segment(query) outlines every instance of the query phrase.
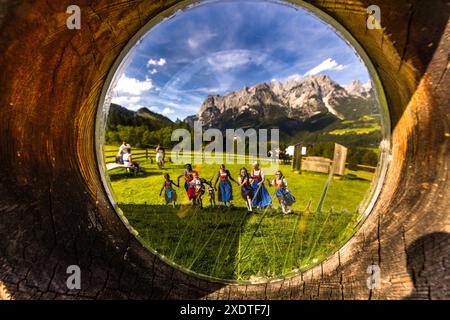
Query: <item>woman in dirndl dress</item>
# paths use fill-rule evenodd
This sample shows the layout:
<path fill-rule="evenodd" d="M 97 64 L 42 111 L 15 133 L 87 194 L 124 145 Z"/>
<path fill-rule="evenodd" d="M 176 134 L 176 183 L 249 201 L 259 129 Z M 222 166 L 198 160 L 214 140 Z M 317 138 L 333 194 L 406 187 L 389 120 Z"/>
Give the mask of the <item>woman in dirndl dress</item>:
<path fill-rule="evenodd" d="M 224 203 L 227 207 L 231 207 L 231 202 L 233 198 L 232 186 L 230 181 L 237 183 L 232 177 L 230 171 L 226 169 L 226 165 L 222 164 L 216 178 L 215 185 L 214 183 L 215 188 L 217 188 L 217 184 L 220 179 L 220 181 L 218 191 L 218 197 L 219 201 Z"/>
<path fill-rule="evenodd" d="M 254 163 L 252 172 L 251 176 L 253 181 L 252 183 L 252 187 L 254 191 L 253 207 L 261 208 L 265 208 L 272 205 L 272 201 L 271 197 L 269 193 L 264 185 L 265 179 L 265 175 L 264 171 L 259 168 L 259 163 Z"/>

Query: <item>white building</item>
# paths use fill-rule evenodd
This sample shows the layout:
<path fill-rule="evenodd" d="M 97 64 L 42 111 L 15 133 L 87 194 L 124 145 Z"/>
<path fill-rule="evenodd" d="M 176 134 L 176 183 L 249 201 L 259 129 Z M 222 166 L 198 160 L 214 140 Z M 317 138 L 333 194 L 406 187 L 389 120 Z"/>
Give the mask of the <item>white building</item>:
<path fill-rule="evenodd" d="M 286 154 L 290 156 L 294 156 L 295 146 L 289 146 L 286 150 Z"/>

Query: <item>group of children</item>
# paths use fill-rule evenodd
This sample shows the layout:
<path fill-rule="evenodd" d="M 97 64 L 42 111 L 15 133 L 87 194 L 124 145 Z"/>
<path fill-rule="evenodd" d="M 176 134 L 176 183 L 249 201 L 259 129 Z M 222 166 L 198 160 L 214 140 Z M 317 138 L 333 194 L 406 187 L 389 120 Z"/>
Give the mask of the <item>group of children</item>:
<path fill-rule="evenodd" d="M 169 174 L 164 175 L 165 180 L 160 192 L 160 197 L 165 190 L 165 200 L 167 205 L 171 204 L 175 207 L 177 200 L 177 193 L 173 186 L 180 187 L 180 179 L 184 178 L 185 182 L 184 187 L 187 195 L 193 204 L 203 208 L 203 196 L 208 193 L 211 207 L 216 207 L 215 192 L 218 191 L 218 199 L 229 208 L 233 199 L 232 182 L 237 184 L 241 189 L 241 193 L 243 198 L 246 203 L 248 211 L 252 212 L 254 207 L 261 209 L 272 207 L 272 198 L 264 184 L 266 182 L 264 171 L 260 169 L 258 163 L 254 163 L 251 174 L 244 167 L 240 171 L 238 182 L 232 177 L 230 171 L 226 169 L 225 165 L 221 165 L 214 184 L 212 182 L 214 178 L 209 181 L 200 177 L 197 171 L 194 171 L 190 164 L 185 165 L 186 171 L 179 176 L 176 183 L 171 179 Z M 268 182 L 269 186 L 273 186 L 276 188 L 275 193 L 283 213 L 288 214 L 292 212 L 290 208 L 296 200 L 287 187 L 287 182 L 281 171 L 277 171 L 275 179 Z M 219 188 L 216 187 L 219 182 Z"/>
<path fill-rule="evenodd" d="M 185 179 L 184 187 L 189 200 L 193 201 L 193 205 L 199 205 L 200 208 L 203 208 L 203 197 L 206 192 L 206 188 L 205 185 L 208 185 L 208 193 L 210 196 L 210 201 L 212 206 L 216 206 L 215 199 L 215 188 L 213 187 L 211 182 L 199 177 L 198 172 L 192 170 L 192 168 L 190 165 L 186 165 L 186 171 L 182 175 L 178 177 L 177 183 L 170 179 L 170 175 L 166 173 L 164 176 L 165 180 L 160 192 L 160 197 L 165 189 L 165 200 L 167 205 L 171 204 L 175 207 L 177 200 L 177 193 L 173 186 L 180 187 L 180 178 L 184 177 Z"/>

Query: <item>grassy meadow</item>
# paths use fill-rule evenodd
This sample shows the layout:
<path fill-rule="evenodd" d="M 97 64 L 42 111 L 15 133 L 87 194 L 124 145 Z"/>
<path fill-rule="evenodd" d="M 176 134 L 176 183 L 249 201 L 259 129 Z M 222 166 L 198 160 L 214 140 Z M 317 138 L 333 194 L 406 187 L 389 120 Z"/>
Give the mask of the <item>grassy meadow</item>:
<path fill-rule="evenodd" d="M 108 172 L 114 196 L 124 216 L 146 245 L 168 259 L 181 266 L 200 274 L 222 279 L 264 281 L 269 278 L 282 277 L 292 272 L 305 270 L 320 262 L 339 248 L 352 236 L 361 217 L 357 210 L 370 187 L 373 174 L 359 171 L 348 171 L 346 176 L 333 178 L 321 213 L 315 211 L 329 175 L 309 172 L 297 173 L 292 171 L 291 165 L 279 165 L 288 182 L 289 188 L 298 201 L 292 207 L 294 214 L 285 216 L 281 215 L 276 197 L 274 200 L 274 209 L 261 210 L 252 214 L 248 214 L 238 186 L 233 184 L 233 208 L 224 207 L 200 209 L 191 207 L 182 186 L 177 190 L 179 206 L 173 208 L 164 205 L 164 196 L 158 196 L 164 181 L 163 175 L 168 172 L 174 181 L 184 170 L 183 166 L 167 162 L 164 169 L 160 170 L 155 163 L 155 151 L 149 152 L 147 160 L 144 150 L 134 150 L 134 160 L 139 161 L 144 168 L 144 174 L 136 177 L 126 173 L 125 168 L 117 168 Z M 202 164 L 194 167 L 206 181 L 212 179 L 218 171 L 219 165 Z M 114 162 L 118 147 L 106 147 L 105 153 L 106 163 Z M 237 180 L 239 170 L 243 165 L 227 165 L 233 177 Z M 275 172 L 266 172 L 266 179 L 272 180 Z M 204 198 L 205 207 L 209 204 L 207 194 Z M 274 188 L 267 188 L 272 195 Z M 166 158 L 171 157 L 168 151 Z M 250 170 L 252 166 L 245 165 Z"/>

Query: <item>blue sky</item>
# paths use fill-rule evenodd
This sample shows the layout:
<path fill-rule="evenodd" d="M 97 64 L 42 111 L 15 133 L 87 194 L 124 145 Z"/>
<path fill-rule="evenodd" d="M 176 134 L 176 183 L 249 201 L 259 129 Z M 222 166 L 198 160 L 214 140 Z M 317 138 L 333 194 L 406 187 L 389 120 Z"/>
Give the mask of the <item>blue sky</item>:
<path fill-rule="evenodd" d="M 312 74 L 326 74 L 342 85 L 349 84 L 352 80 L 369 81 L 369 76 L 366 67 L 351 47 L 336 34 L 332 28 L 305 10 L 278 3 L 263 1 L 221 1 L 202 5 L 178 13 L 173 17 L 162 22 L 148 32 L 140 43 L 133 49 L 131 62 L 122 75 L 118 75 L 119 81 L 113 92 L 113 101 L 134 111 L 144 106 L 173 120 L 196 114 L 208 94 L 221 95 L 234 90 L 264 82 L 283 81 L 293 78 L 299 78 Z"/>

